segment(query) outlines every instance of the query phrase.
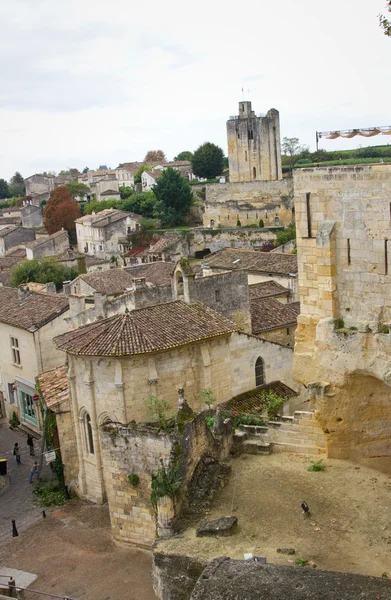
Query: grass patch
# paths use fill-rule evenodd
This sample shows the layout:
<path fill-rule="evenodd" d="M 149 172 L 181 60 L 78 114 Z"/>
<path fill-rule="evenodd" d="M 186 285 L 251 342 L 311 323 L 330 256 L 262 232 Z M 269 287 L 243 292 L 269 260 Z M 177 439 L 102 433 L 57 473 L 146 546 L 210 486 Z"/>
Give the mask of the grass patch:
<path fill-rule="evenodd" d="M 307 469 L 308 471 L 315 472 L 325 471 L 327 465 L 323 464 L 323 459 L 321 459 L 317 461 L 310 461 L 311 464 L 310 465 Z"/>
<path fill-rule="evenodd" d="M 296 565 L 301 566 L 306 566 L 308 564 L 308 560 L 303 559 L 299 558 L 297 558 L 295 562 Z"/>

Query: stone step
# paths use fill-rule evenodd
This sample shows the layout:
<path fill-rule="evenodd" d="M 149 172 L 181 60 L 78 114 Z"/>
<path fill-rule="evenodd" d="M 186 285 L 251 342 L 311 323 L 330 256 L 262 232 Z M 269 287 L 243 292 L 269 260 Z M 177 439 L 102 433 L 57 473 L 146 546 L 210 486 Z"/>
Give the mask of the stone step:
<path fill-rule="evenodd" d="M 269 421 L 268 423 L 268 427 L 277 428 L 281 427 L 284 424 L 280 421 Z"/>
<path fill-rule="evenodd" d="M 239 442 L 244 441 L 248 438 L 248 436 L 247 432 L 238 430 L 235 430 L 233 436 L 235 440 L 235 441 Z"/>
<path fill-rule="evenodd" d="M 244 432 L 245 432 L 249 435 L 261 435 L 267 433 L 269 427 L 265 426 L 261 426 L 245 425 L 240 425 L 239 427 L 239 431 Z"/>
<path fill-rule="evenodd" d="M 281 421 L 287 423 L 293 423 L 294 417 L 294 416 L 287 415 L 283 415 L 282 417 L 281 415 Z"/>
<path fill-rule="evenodd" d="M 272 441 L 272 448 L 273 452 L 285 452 L 312 456 L 316 456 L 322 453 L 322 450 L 315 446 L 305 445 L 297 445 L 289 443 L 276 442 Z"/>
<path fill-rule="evenodd" d="M 250 440 L 246 440 L 243 444 L 243 452 L 247 454 L 269 455 L 271 452 L 271 443 L 261 443 L 256 441 Z"/>
<path fill-rule="evenodd" d="M 295 411 L 293 416 L 297 419 L 308 418 L 312 418 L 314 414 L 314 411 Z"/>

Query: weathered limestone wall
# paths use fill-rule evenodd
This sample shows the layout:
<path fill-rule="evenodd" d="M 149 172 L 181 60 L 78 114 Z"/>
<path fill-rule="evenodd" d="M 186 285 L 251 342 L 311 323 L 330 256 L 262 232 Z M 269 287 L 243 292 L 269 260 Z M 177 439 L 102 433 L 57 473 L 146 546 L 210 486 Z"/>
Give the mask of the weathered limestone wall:
<path fill-rule="evenodd" d="M 39 259 L 49 256 L 53 256 L 58 254 L 62 254 L 69 249 L 69 242 L 68 233 L 65 229 L 61 235 L 49 236 L 46 241 L 35 248 L 26 248 L 26 256 L 28 260 Z"/>
<path fill-rule="evenodd" d="M 274 241 L 276 237 L 275 231 L 272 229 L 247 228 L 235 227 L 236 223 L 236 219 L 232 221 L 232 228 L 226 229 L 192 229 L 187 235 L 188 251 L 188 255 L 195 256 L 197 252 L 201 252 L 208 248 L 210 252 L 215 252 L 227 247 L 255 249 L 260 248 L 265 241 Z M 215 226 L 219 221 L 215 219 Z M 210 226 L 210 221 L 206 224 Z M 258 219 L 257 225 L 260 223 Z"/>
<path fill-rule="evenodd" d="M 238 218 L 242 225 L 254 224 L 259 225 L 259 220 L 263 219 L 265 227 L 284 226 L 292 222 L 293 218 L 293 182 L 291 177 L 283 180 L 273 181 L 250 181 L 232 182 L 224 184 L 215 184 L 206 186 L 206 192 L 205 209 L 203 217 L 204 226 L 209 226 L 212 219 L 215 226 L 235 226 Z"/>
<path fill-rule="evenodd" d="M 318 410 L 319 419 L 328 436 L 328 455 L 344 458 L 364 456 L 391 456 L 391 404 L 389 390 L 391 383 L 391 364 L 389 336 L 381 333 L 391 321 L 391 273 L 388 266 L 391 260 L 387 240 L 391 237 L 390 208 L 391 167 L 386 165 L 303 169 L 294 174 L 300 297 L 301 308 L 295 342 L 294 376 L 299 381 L 310 386 L 310 394 Z M 334 331 L 346 327 L 342 333 Z"/>
<path fill-rule="evenodd" d="M 296 326 L 288 327 L 288 328 L 284 327 L 282 328 L 264 332 L 256 335 L 261 338 L 284 345 L 288 346 L 293 349 L 294 343 Z"/>
<path fill-rule="evenodd" d="M 111 522 L 112 534 L 115 539 L 132 543 L 137 545 L 150 547 L 156 536 L 156 524 L 154 508 L 150 500 L 152 475 L 156 472 L 160 465 L 160 457 L 167 466 L 172 446 L 172 441 L 168 433 L 159 431 L 152 428 L 142 428 L 136 429 L 120 427 L 112 429 L 113 434 L 101 429 L 102 455 L 103 471 Z M 128 480 L 128 475 L 134 473 L 140 477 L 140 483 L 133 487 Z"/>
<path fill-rule="evenodd" d="M 78 475 L 78 460 L 76 440 L 74 428 L 74 420 L 71 411 L 71 404 L 69 400 L 52 409 L 56 416 L 57 427 L 59 438 L 61 452 L 62 462 L 64 466 L 64 478 L 67 483 L 76 482 Z"/>

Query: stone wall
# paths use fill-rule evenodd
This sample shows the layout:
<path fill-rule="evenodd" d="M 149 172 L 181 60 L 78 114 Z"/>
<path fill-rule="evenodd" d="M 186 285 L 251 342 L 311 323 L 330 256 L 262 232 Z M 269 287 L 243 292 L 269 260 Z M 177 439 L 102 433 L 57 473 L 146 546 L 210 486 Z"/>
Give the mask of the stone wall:
<path fill-rule="evenodd" d="M 0 239 L 0 254 L 4 254 L 11 248 L 13 248 L 26 242 L 35 240 L 35 230 L 23 227 L 16 227 L 16 228 Z"/>
<path fill-rule="evenodd" d="M 67 483 L 72 484 L 77 481 L 79 467 L 73 416 L 71 412 L 71 404 L 69 400 L 52 409 L 56 416 L 57 428 L 61 452 L 62 462 L 64 466 L 64 478 Z"/>
<path fill-rule="evenodd" d="M 265 227 L 285 226 L 293 221 L 293 182 L 291 177 L 283 180 L 273 181 L 252 181 L 210 185 L 206 186 L 206 192 L 205 209 L 203 217 L 203 224 L 209 227 L 212 219 L 215 227 L 219 225 L 226 226 L 235 226 L 239 217 L 242 226 L 252 224 L 259 225 L 259 220 L 263 219 Z"/>
<path fill-rule="evenodd" d="M 212 253 L 227 247 L 238 248 L 256 249 L 261 247 L 264 242 L 269 241 L 273 241 L 277 238 L 274 229 L 260 229 L 256 227 L 252 228 L 233 227 L 231 228 L 212 229 L 207 228 L 199 229 L 192 229 L 187 235 L 188 251 L 188 255 L 197 257 L 197 253 L 208 250 Z M 231 223 L 236 226 L 236 220 Z M 217 220 L 214 224 L 217 225 Z"/>
<path fill-rule="evenodd" d="M 264 332 L 257 334 L 259 338 L 260 337 L 266 340 L 278 343 L 293 348 L 295 336 L 296 326 L 291 327 L 285 327 Z"/>
<path fill-rule="evenodd" d="M 391 407 L 389 392 L 391 381 L 391 369 L 389 336 L 378 332 L 388 331 L 391 320 L 390 292 L 391 288 L 391 258 L 387 240 L 391 238 L 390 205 L 391 167 L 386 165 L 301 169 L 294 173 L 300 298 L 301 308 L 296 334 L 294 376 L 312 390 L 310 395 L 318 410 L 318 415 L 324 430 L 328 432 L 328 452 L 330 456 L 345 458 L 365 456 L 391 456 Z"/>
<path fill-rule="evenodd" d="M 21 213 L 22 225 L 25 227 L 38 227 L 42 226 L 43 222 L 43 211 L 42 207 L 37 206 L 33 205 L 27 205 L 22 208 Z"/>
<path fill-rule="evenodd" d="M 45 257 L 57 255 L 65 253 L 69 248 L 69 242 L 68 233 L 65 229 L 64 231 L 50 236 L 45 240 L 41 242 L 38 246 L 30 248 L 26 248 L 26 258 L 30 260 L 35 259 L 40 259 Z"/>

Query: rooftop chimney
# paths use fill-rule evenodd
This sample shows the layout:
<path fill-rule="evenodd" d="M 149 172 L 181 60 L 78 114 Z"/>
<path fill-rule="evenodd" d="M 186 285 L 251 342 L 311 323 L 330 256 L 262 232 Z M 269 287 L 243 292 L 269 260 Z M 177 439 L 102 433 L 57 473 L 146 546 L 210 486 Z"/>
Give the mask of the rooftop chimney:
<path fill-rule="evenodd" d="M 18 289 L 18 298 L 19 300 L 23 300 L 25 299 L 30 295 L 30 291 L 28 285 L 20 285 Z"/>

